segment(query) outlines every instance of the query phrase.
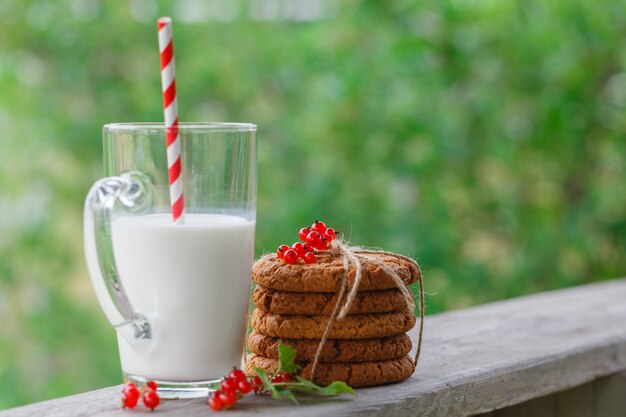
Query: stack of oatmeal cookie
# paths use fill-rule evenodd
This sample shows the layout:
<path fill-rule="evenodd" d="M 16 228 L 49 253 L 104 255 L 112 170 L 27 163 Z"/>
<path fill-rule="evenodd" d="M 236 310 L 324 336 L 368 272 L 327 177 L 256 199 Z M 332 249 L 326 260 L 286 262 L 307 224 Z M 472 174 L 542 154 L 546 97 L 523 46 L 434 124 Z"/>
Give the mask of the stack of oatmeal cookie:
<path fill-rule="evenodd" d="M 317 262 L 313 264 L 298 263 L 290 266 L 273 254 L 258 260 L 253 269 L 253 279 L 257 285 L 253 293 L 254 309 L 251 320 L 253 330 L 248 339 L 248 346 L 251 351 L 246 364 L 248 374 L 253 375 L 257 366 L 271 373 L 276 371 L 279 341 L 296 349 L 296 360 L 302 367 L 300 373 L 304 378 L 310 378 L 312 365 L 318 347 L 336 303 L 345 274 L 342 255 L 323 251 L 317 253 Z M 416 319 L 404 296 L 388 273 L 374 263 L 362 260 L 362 277 L 357 294 L 347 316 L 334 322 L 322 350 L 313 380 L 322 386 L 339 379 L 354 387 L 373 386 L 402 381 L 412 374 L 414 366 L 409 354 L 412 344 L 406 333 L 415 325 Z M 416 264 L 403 257 L 387 253 L 368 252 L 366 256 L 372 256 L 389 267 L 408 285 L 417 281 L 420 272 Z M 353 265 L 348 275 L 347 285 L 351 288 L 355 275 Z"/>

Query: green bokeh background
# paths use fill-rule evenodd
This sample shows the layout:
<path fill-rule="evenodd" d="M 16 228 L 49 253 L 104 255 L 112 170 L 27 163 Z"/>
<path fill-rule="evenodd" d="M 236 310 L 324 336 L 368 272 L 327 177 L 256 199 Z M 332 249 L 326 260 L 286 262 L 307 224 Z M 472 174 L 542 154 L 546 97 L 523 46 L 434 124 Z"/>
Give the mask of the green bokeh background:
<path fill-rule="evenodd" d="M 295 230 L 319 217 L 341 230 L 351 242 L 414 256 L 424 266 L 429 313 L 530 293 L 618 277 L 626 272 L 626 7 L 618 0 L 436 1 L 211 0 L 203 1 L 0 0 L 0 409 L 120 383 L 120 373 L 114 333 L 99 310 L 87 276 L 82 249 L 82 203 L 89 187 L 101 174 L 101 126 L 108 122 L 162 120 L 155 18 L 170 14 L 175 20 L 177 78 L 181 121 L 245 121 L 259 124 L 259 190 L 256 255 L 294 238 Z"/>

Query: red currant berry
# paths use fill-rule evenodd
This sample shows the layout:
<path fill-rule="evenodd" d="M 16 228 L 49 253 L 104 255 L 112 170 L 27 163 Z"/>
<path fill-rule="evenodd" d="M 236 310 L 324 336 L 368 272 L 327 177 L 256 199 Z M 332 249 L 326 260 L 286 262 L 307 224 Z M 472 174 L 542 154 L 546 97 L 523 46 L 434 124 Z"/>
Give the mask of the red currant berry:
<path fill-rule="evenodd" d="M 236 396 L 235 392 L 227 392 L 223 391 L 219 394 L 219 398 L 223 406 L 226 407 L 233 406 L 236 401 Z"/>
<path fill-rule="evenodd" d="M 291 249 L 295 250 L 298 256 L 301 257 L 306 253 L 306 250 L 303 244 L 299 242 L 297 242 L 292 245 Z"/>
<path fill-rule="evenodd" d="M 283 260 L 288 264 L 296 264 L 298 261 L 298 255 L 296 251 L 292 249 L 290 249 L 286 251 L 285 252 Z"/>
<path fill-rule="evenodd" d="M 328 228 L 325 232 L 325 236 L 327 239 L 327 240 L 331 242 L 335 240 L 336 238 L 336 233 L 334 229 L 332 228 Z"/>
<path fill-rule="evenodd" d="M 312 231 L 307 235 L 306 242 L 307 245 L 316 249 L 320 245 L 322 240 L 322 236 L 318 232 L 314 231 Z"/>
<path fill-rule="evenodd" d="M 151 389 L 156 391 L 158 389 L 158 385 L 152 380 L 151 380 L 146 383 L 146 386 Z"/>
<path fill-rule="evenodd" d="M 289 382 L 291 381 L 291 377 L 285 372 L 280 372 L 274 376 L 271 380 L 272 383 L 278 383 Z"/>
<path fill-rule="evenodd" d="M 315 246 L 313 246 L 315 250 L 322 251 L 320 250 L 325 250 L 328 248 L 329 244 L 328 240 L 324 237 L 320 237 L 322 238 L 317 242 Z"/>
<path fill-rule="evenodd" d="M 282 378 L 284 382 L 291 382 L 292 380 L 291 375 L 285 372 L 280 372 L 279 374 Z"/>
<path fill-rule="evenodd" d="M 139 395 L 136 396 L 127 394 L 128 393 L 124 393 L 122 399 L 122 404 L 123 408 L 127 408 L 131 409 L 136 407 L 139 397 Z"/>
<path fill-rule="evenodd" d="M 214 411 L 218 411 L 222 409 L 223 405 L 219 397 L 219 391 L 218 391 L 214 393 L 214 394 L 209 400 L 209 404 L 210 408 Z"/>
<path fill-rule="evenodd" d="M 327 228 L 324 222 L 319 221 L 315 221 L 311 227 L 311 231 L 315 231 L 323 235 L 325 232 Z"/>
<path fill-rule="evenodd" d="M 306 244 L 303 245 L 303 246 L 306 252 L 310 252 L 312 253 L 314 252 L 314 248 L 313 248 Z"/>
<path fill-rule="evenodd" d="M 263 383 L 261 379 L 257 376 L 253 377 L 255 378 L 251 378 L 249 382 L 250 382 L 255 393 L 259 393 L 262 389 L 263 387 Z"/>
<path fill-rule="evenodd" d="M 280 245 L 277 250 L 277 252 L 276 252 L 279 259 L 284 259 L 284 252 L 290 249 L 288 245 Z"/>
<path fill-rule="evenodd" d="M 250 392 L 252 388 L 252 385 L 245 379 L 238 381 L 238 389 L 242 394 L 246 394 Z"/>
<path fill-rule="evenodd" d="M 127 383 L 122 392 L 123 392 L 124 396 L 131 398 L 129 399 L 134 399 L 136 404 L 136 400 L 140 397 L 141 393 L 140 391 L 134 383 Z"/>
<path fill-rule="evenodd" d="M 160 398 L 156 391 L 152 389 L 148 389 L 144 392 L 143 399 L 144 405 L 152 410 L 158 406 L 160 402 Z"/>
<path fill-rule="evenodd" d="M 246 380 L 246 376 L 245 372 L 239 369 L 234 368 L 228 375 L 228 377 L 236 381 Z"/>
<path fill-rule="evenodd" d="M 311 264 L 316 263 L 316 258 L 313 252 L 308 252 L 304 254 L 302 258 L 306 264 Z"/>
<path fill-rule="evenodd" d="M 224 392 L 235 392 L 237 389 L 237 381 L 231 378 L 227 378 L 222 381 L 221 386 L 221 390 Z"/>
<path fill-rule="evenodd" d="M 278 374 L 277 375 L 272 378 L 271 377 L 271 382 L 274 383 L 280 383 L 284 382 L 282 375 Z"/>
<path fill-rule="evenodd" d="M 308 227 L 304 227 L 306 228 L 301 228 L 299 232 L 299 237 L 301 241 L 305 242 L 309 232 L 310 232 L 310 228 Z"/>

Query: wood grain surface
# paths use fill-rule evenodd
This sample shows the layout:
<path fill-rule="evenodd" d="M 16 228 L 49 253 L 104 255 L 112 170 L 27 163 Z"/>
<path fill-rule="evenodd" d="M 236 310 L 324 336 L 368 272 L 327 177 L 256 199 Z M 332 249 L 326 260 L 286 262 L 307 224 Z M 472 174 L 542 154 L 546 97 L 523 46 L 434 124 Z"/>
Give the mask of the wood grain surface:
<path fill-rule="evenodd" d="M 427 317 L 422 357 L 414 375 L 403 383 L 375 388 L 359 389 L 356 397 L 347 396 L 331 399 L 303 398 L 301 406 L 297 407 L 288 402 L 250 396 L 238 404 L 236 409 L 227 411 L 228 417 L 293 415 L 299 417 L 371 415 L 408 416 L 466 416 L 489 412 L 536 399 L 525 408 L 548 406 L 555 409 L 565 407 L 563 398 L 542 399 L 541 397 L 570 389 L 626 369 L 626 278 L 607 282 L 529 296 Z M 2 411 L 0 417 L 20 416 L 126 416 L 149 413 L 144 409 L 130 413 L 120 408 L 120 385 L 91 392 Z M 203 399 L 165 401 L 152 416 L 206 416 L 211 414 Z M 612 393 L 616 388 L 599 390 L 598 395 L 613 396 L 615 401 L 624 401 L 626 393 Z M 624 373 L 610 378 L 622 380 Z M 581 388 L 581 397 L 590 393 Z"/>

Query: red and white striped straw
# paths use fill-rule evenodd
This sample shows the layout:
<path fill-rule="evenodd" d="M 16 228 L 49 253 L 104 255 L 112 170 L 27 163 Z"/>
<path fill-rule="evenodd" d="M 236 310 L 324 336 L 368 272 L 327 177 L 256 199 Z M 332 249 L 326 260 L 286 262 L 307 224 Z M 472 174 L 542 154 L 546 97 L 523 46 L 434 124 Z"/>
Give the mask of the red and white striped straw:
<path fill-rule="evenodd" d="M 183 182 L 182 173 L 180 143 L 178 124 L 178 114 L 175 75 L 175 68 L 173 44 L 172 19 L 168 17 L 158 18 L 158 36 L 161 66 L 161 75 L 164 110 L 164 117 L 166 129 L 167 159 L 169 175 L 170 199 L 173 217 L 173 221 L 182 223 L 184 210 Z"/>

